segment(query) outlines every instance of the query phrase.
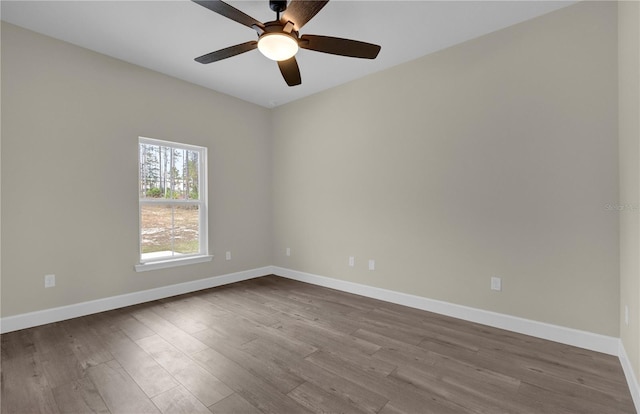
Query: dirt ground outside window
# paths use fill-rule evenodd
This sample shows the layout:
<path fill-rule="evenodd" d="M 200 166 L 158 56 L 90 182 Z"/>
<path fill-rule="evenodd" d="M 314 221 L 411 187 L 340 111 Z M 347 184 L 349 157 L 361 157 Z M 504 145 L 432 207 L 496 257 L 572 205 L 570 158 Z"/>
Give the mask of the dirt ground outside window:
<path fill-rule="evenodd" d="M 141 249 L 143 254 L 164 251 L 185 254 L 199 253 L 199 210 L 197 206 L 146 205 L 141 209 L 141 219 L 142 223 L 141 230 Z"/>

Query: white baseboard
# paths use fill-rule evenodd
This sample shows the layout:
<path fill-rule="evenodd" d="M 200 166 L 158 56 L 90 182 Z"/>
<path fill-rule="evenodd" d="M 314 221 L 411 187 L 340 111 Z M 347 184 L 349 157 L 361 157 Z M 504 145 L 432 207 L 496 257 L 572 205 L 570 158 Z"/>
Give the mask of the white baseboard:
<path fill-rule="evenodd" d="M 228 284 L 272 274 L 273 270 L 271 266 L 208 278 L 126 294 L 54 308 L 6 317 L 0 318 L 0 333 L 4 333 L 64 320 L 142 303 Z"/>
<path fill-rule="evenodd" d="M 620 339 L 616 338 L 497 313 L 422 297 L 288 269 L 274 266 L 268 266 L 260 268 L 213 277 L 95 300 L 7 317 L 0 318 L 0 333 L 4 333 L 91 314 L 205 289 L 272 274 L 287 278 L 411 307 L 536 337 L 613 355 L 619 355 L 620 347 Z"/>
<path fill-rule="evenodd" d="M 279 276 L 385 301 L 432 312 L 502 329 L 608 354 L 618 356 L 619 352 L 619 338 L 612 337 L 555 325 L 450 303 L 404 293 L 369 286 L 278 267 L 273 267 L 273 273 Z"/>
<path fill-rule="evenodd" d="M 629 359 L 623 344 L 621 340 L 619 343 L 619 357 L 634 403 L 637 412 L 640 412 L 640 385 L 632 367 L 631 363 Z"/>
<path fill-rule="evenodd" d="M 1 318 L 0 323 L 0 333 L 4 333 L 132 305 L 241 281 L 272 274 L 296 280 L 432 312 L 557 342 L 613 355 L 619 355 L 620 347 L 620 339 L 616 338 L 507 315 L 478 309 L 399 292 L 369 286 L 274 266 L 266 267 L 172 285 L 60 307 Z"/>
<path fill-rule="evenodd" d="M 621 340 L 617 338 L 559 326 L 437 300 L 312 274 L 274 266 L 267 266 L 255 269 L 167 286 L 44 310 L 0 318 L 0 333 L 4 333 L 133 305 L 273 274 L 291 279 L 376 299 L 440 314 L 565 344 L 608 354 L 619 357 L 636 409 L 640 413 L 640 387 Z"/>

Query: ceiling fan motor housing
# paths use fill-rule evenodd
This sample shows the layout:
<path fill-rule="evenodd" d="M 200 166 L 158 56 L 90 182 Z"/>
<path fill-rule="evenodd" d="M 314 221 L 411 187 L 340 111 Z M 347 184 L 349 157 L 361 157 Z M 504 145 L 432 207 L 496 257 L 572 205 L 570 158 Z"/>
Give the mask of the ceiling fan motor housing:
<path fill-rule="evenodd" d="M 286 10 L 287 6 L 287 1 L 285 0 L 269 0 L 269 5 L 270 9 L 277 13 L 280 13 Z"/>
<path fill-rule="evenodd" d="M 276 33 L 283 33 L 291 36 L 297 41 L 299 34 L 297 31 L 293 30 L 293 26 L 291 24 L 283 25 L 280 21 L 276 20 L 277 21 L 265 22 L 264 24 L 263 33 L 259 36 L 261 37 L 265 35 Z"/>

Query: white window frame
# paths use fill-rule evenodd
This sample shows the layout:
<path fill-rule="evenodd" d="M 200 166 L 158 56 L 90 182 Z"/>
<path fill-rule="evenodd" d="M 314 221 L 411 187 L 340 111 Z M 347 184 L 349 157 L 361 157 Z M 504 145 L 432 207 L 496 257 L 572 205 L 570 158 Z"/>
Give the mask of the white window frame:
<path fill-rule="evenodd" d="M 139 263 L 134 267 L 138 272 L 211 261 L 213 257 L 208 252 L 208 223 L 207 168 L 207 148 L 193 145 L 144 137 L 139 137 L 137 146 L 138 150 L 138 210 L 139 216 L 138 237 L 138 255 Z M 191 151 L 198 153 L 198 182 L 199 186 L 198 190 L 199 200 L 184 200 L 145 198 L 140 197 L 140 144 L 156 145 Z M 142 207 L 146 205 L 154 205 L 154 204 L 178 206 L 176 205 L 197 205 L 199 212 L 199 252 L 177 256 L 153 258 L 143 258 L 142 247 Z"/>

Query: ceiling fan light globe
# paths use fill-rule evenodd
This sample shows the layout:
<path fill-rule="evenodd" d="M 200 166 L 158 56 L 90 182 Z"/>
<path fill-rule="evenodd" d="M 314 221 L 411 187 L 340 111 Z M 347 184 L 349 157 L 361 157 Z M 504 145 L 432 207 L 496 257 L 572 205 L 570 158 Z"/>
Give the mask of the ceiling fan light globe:
<path fill-rule="evenodd" d="M 297 40 L 291 36 L 285 33 L 266 33 L 261 36 L 258 42 L 258 48 L 263 55 L 271 60 L 280 61 L 287 60 L 294 56 L 298 52 L 299 48 Z"/>

